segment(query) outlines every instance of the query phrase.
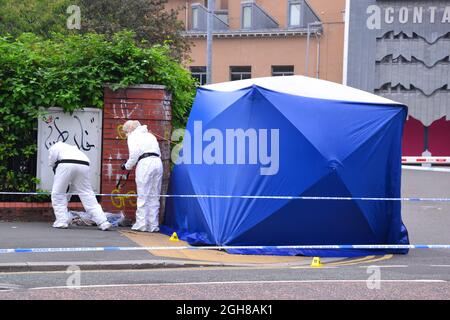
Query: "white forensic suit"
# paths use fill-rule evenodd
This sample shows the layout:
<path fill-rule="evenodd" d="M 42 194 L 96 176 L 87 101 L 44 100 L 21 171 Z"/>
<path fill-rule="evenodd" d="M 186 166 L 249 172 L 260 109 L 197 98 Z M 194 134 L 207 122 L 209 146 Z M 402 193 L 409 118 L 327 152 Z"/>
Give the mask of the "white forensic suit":
<path fill-rule="evenodd" d="M 159 197 L 161 190 L 161 186 L 163 173 L 163 169 L 160 150 L 158 142 L 154 135 L 149 132 L 146 125 L 140 125 L 129 133 L 127 139 L 129 151 L 129 158 L 123 166 L 126 170 L 130 170 L 137 164 L 136 168 L 135 179 L 137 190 L 137 200 L 136 221 L 132 228 L 133 230 L 155 232 L 159 232 L 159 210 L 160 206 Z"/>
<path fill-rule="evenodd" d="M 90 162 L 88 157 L 76 147 L 62 142 L 56 142 L 49 150 L 49 165 L 53 168 L 55 173 L 51 196 L 52 204 L 56 218 L 53 227 L 58 228 L 67 228 L 71 221 L 71 215 L 68 211 L 68 200 L 71 198 L 66 193 L 70 184 L 70 193 L 75 193 L 79 196 L 85 210 L 101 230 L 108 230 L 111 226 L 106 217 L 94 194 L 90 181 L 90 170 L 89 166 Z"/>

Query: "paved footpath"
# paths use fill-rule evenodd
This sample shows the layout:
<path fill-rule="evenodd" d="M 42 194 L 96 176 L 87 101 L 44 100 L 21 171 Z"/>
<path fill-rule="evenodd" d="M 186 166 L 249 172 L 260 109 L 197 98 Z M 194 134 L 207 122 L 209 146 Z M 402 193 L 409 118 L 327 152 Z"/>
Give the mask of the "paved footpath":
<path fill-rule="evenodd" d="M 273 265 L 284 266 L 309 265 L 312 259 L 308 257 L 287 257 L 265 256 L 233 255 L 223 252 L 207 250 L 171 250 L 155 251 L 138 250 L 136 251 L 112 251 L 78 252 L 16 253 L 0 253 L 0 272 L 29 271 L 54 271 L 65 270 L 70 266 L 75 265 L 84 270 L 123 269 L 142 269 L 168 267 L 233 266 L 258 265 Z M 134 232 L 127 228 L 121 228 L 111 231 L 104 232 L 91 227 L 72 226 L 68 229 L 64 230 L 52 228 L 50 223 L 34 222 L 0 222 L 0 248 L 5 249 L 27 248 L 114 247 L 163 247 L 186 246 L 186 242 L 178 242 L 170 241 L 168 236 L 158 233 L 148 233 Z M 334 261 L 341 259 L 323 259 L 327 262 Z"/>
<path fill-rule="evenodd" d="M 351 259 L 323 259 L 323 268 L 310 268 L 311 257 L 278 257 L 230 255 L 220 251 L 200 250 L 174 250 L 85 252 L 0 254 L 0 299 L 226 299 L 441 299 L 450 299 L 450 250 L 415 249 L 407 255 L 368 256 Z M 170 241 L 167 235 L 134 232 L 129 229 L 121 229 L 109 232 L 102 232 L 93 227 L 74 227 L 68 230 L 52 229 L 49 223 L 0 223 L 0 248 L 73 247 L 97 247 L 112 246 L 129 247 L 180 246 L 186 243 Z M 410 202 L 402 204 L 403 221 L 408 228 L 411 244 L 450 244 L 450 202 Z M 404 170 L 402 197 L 450 197 L 450 172 L 431 172 Z M 71 264 L 82 268 L 80 287 L 75 290 L 66 283 L 71 278 L 66 271 Z M 381 279 L 374 282 L 372 276 L 379 273 Z"/>
<path fill-rule="evenodd" d="M 202 250 L 159 250 L 150 251 L 131 251 L 68 252 L 64 253 L 22 253 L 0 254 L 0 272 L 25 271 L 51 271 L 66 270 L 69 265 L 76 265 L 85 270 L 120 269 L 139 269 L 168 267 L 223 266 L 308 266 L 311 262 L 311 257 L 288 257 L 266 256 L 231 255 L 222 251 Z M 127 228 L 121 228 L 113 231 L 103 232 L 93 227 L 74 226 L 67 230 L 53 229 L 49 223 L 0 222 L 0 248 L 106 247 L 117 246 L 122 247 L 185 246 L 187 243 L 169 241 L 169 237 L 159 233 L 154 234 L 134 232 Z M 450 203 L 434 202 L 412 202 L 403 204 L 403 219 L 409 231 L 411 243 L 434 244 L 450 244 L 449 230 L 450 222 Z M 412 170 L 403 170 L 402 183 L 402 197 L 448 197 L 450 188 L 450 172 L 431 172 Z M 426 260 L 426 264 L 449 265 L 449 250 L 426 250 L 428 251 L 412 252 L 406 256 L 399 256 L 394 260 L 403 262 L 412 258 Z M 364 262 L 384 260 L 391 257 L 364 257 Z M 326 263 L 341 263 L 342 259 L 322 259 Z M 347 259 L 343 263 L 351 262 L 355 259 Z"/>

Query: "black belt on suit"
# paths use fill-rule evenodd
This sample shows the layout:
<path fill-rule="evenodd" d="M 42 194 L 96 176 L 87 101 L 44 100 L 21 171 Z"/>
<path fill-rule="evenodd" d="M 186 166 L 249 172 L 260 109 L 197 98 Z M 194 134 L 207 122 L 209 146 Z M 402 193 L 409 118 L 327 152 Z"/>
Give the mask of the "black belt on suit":
<path fill-rule="evenodd" d="M 90 165 L 89 162 L 80 160 L 70 159 L 62 159 L 64 160 L 60 160 L 56 161 L 54 166 L 53 167 L 53 171 L 55 174 L 57 168 L 59 164 L 64 163 L 71 163 L 84 165 L 88 166 Z"/>
<path fill-rule="evenodd" d="M 156 153 L 145 153 L 143 154 L 138 158 L 138 162 L 143 159 L 149 157 L 153 156 L 158 157 L 160 157 L 160 155 Z"/>

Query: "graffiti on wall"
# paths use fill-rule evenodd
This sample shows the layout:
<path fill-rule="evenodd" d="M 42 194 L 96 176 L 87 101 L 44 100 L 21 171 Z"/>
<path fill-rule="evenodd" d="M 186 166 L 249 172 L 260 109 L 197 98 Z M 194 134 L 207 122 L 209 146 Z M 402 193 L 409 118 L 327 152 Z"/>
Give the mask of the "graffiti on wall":
<path fill-rule="evenodd" d="M 73 119 L 77 121 L 79 125 L 77 132 L 72 132 L 60 128 L 62 124 L 61 121 L 60 116 L 56 116 L 53 120 L 53 114 L 48 116 L 43 116 L 42 120 L 48 125 L 48 135 L 44 142 L 45 147 L 47 150 L 54 144 L 59 141 L 67 143 L 73 143 L 77 146 L 79 150 L 85 151 L 89 151 L 93 148 L 95 148 L 95 144 L 89 143 L 89 131 L 85 129 L 81 120 L 77 115 L 73 115 Z M 89 120 L 91 124 L 95 122 L 95 118 L 93 117 Z M 73 139 L 69 140 L 70 136 Z"/>
<path fill-rule="evenodd" d="M 102 127 L 101 129 L 102 117 L 101 110 L 97 109 L 86 108 L 83 110 L 76 111 L 72 114 L 64 113 L 62 109 L 58 108 L 50 108 L 47 113 L 38 120 L 38 147 L 37 176 L 40 180 L 39 188 L 46 190 L 51 190 L 53 182 L 53 173 L 48 163 L 48 151 L 51 146 L 57 142 L 61 141 L 76 146 L 80 150 L 87 155 L 91 163 L 91 183 L 95 192 L 100 192 L 101 137 Z"/>
<path fill-rule="evenodd" d="M 120 147 L 115 154 L 110 153 L 108 157 L 108 163 L 106 164 L 108 181 L 115 180 L 116 185 L 113 189 L 107 191 L 111 194 L 110 199 L 112 206 L 117 209 L 122 210 L 128 207 L 136 207 L 136 203 L 137 199 L 135 190 L 130 190 L 134 184 L 134 183 L 126 185 L 130 174 L 120 173 L 114 175 L 112 161 L 115 160 L 126 160 L 127 157 L 120 152 Z M 119 103 L 113 103 L 112 105 L 111 112 L 114 119 L 121 119 L 121 123 L 115 125 L 116 140 L 120 140 L 116 143 L 126 145 L 126 141 L 127 137 L 123 131 L 123 123 L 127 120 L 136 117 L 141 117 L 143 111 L 142 104 L 131 102 L 121 99 Z"/>
<path fill-rule="evenodd" d="M 132 190 L 128 191 L 123 191 L 121 183 L 124 179 L 125 182 L 128 181 L 129 173 L 127 174 L 116 175 L 116 179 L 117 183 L 115 189 L 111 190 L 111 203 L 115 208 L 120 209 L 124 209 L 128 203 L 129 206 L 135 207 L 137 198 L 132 195 L 136 195 L 136 191 Z M 126 136 L 122 129 L 123 129 L 123 124 L 118 124 L 116 127 L 116 133 L 119 135 L 117 136 L 119 140 L 126 140 Z M 116 155 L 116 159 L 122 160 L 122 156 L 119 151 Z M 120 196 L 114 196 L 114 194 L 128 194 L 131 196 L 118 195 Z M 108 159 L 112 159 L 112 155 L 110 155 Z"/>
<path fill-rule="evenodd" d="M 113 103 L 112 106 L 112 112 L 115 119 L 133 119 L 133 117 L 142 118 L 143 108 L 142 104 L 133 102 L 129 102 L 121 98 L 120 103 Z"/>

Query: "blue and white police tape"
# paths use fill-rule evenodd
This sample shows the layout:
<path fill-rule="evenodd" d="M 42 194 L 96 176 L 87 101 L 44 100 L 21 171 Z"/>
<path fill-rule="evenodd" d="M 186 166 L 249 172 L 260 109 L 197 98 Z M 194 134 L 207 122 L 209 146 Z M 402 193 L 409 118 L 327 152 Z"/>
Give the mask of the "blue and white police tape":
<path fill-rule="evenodd" d="M 365 250 L 372 249 L 389 249 L 393 250 L 398 249 L 450 249 L 450 245 L 434 244 L 427 245 L 423 244 L 415 244 L 411 245 L 297 245 L 275 246 L 170 246 L 160 247 L 156 246 L 144 247 L 79 247 L 57 248 L 20 248 L 0 249 L 0 254 L 15 253 L 51 253 L 74 252 L 88 252 L 111 251 L 147 251 L 170 250 L 236 250 L 275 249 L 281 250 L 292 249 L 314 250 L 347 249 L 361 249 Z"/>
<path fill-rule="evenodd" d="M 136 197 L 140 195 L 153 197 L 174 198 L 208 198 L 231 199 L 239 198 L 242 199 L 263 199 L 286 200 L 338 200 L 351 201 L 355 200 L 368 201 L 391 201 L 414 202 L 450 202 L 450 198 L 435 198 L 413 197 L 390 198 L 378 197 L 353 197 L 319 196 L 275 196 L 241 195 L 208 195 L 182 194 L 184 195 L 176 194 L 169 195 L 165 194 L 142 194 L 128 193 L 124 194 L 114 193 L 108 194 L 94 193 L 93 195 L 97 196 L 120 197 Z M 39 195 L 49 195 L 53 194 L 49 192 L 0 192 L 0 195 L 24 195 L 28 196 Z M 55 195 L 72 195 L 70 196 L 80 195 L 80 193 L 53 193 Z"/>

